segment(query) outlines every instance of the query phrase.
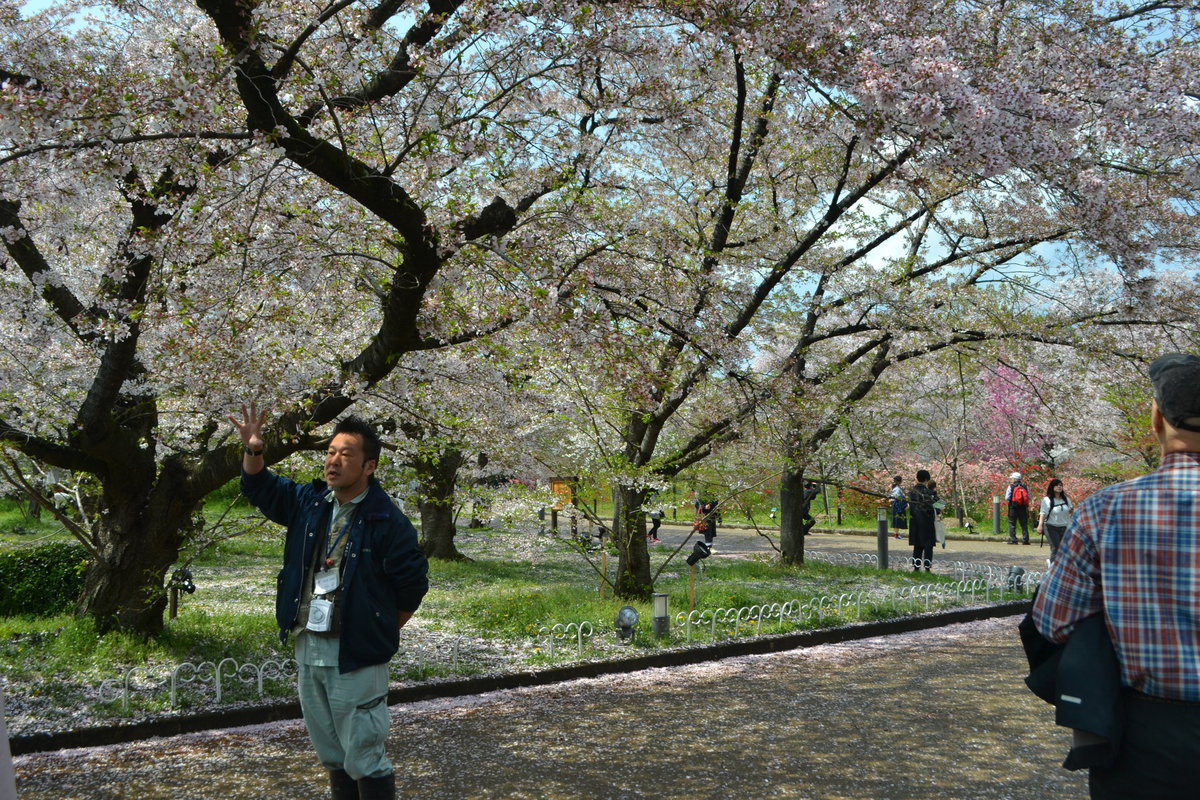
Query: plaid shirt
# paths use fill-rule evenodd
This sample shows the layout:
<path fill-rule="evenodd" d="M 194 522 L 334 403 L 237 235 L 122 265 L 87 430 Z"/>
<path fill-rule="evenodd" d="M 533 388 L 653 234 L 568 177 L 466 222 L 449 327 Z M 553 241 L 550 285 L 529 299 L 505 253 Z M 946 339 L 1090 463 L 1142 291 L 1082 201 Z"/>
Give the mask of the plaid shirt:
<path fill-rule="evenodd" d="M 1173 700 L 1200 701 L 1200 453 L 1170 453 L 1163 458 L 1160 468 L 1153 473 L 1103 489 L 1082 502 L 1069 526 L 1059 553 L 1037 597 L 1032 616 L 1039 631 L 1051 641 L 1065 642 L 1077 621 L 1104 610 L 1120 664 L 1122 684 L 1146 694 Z"/>

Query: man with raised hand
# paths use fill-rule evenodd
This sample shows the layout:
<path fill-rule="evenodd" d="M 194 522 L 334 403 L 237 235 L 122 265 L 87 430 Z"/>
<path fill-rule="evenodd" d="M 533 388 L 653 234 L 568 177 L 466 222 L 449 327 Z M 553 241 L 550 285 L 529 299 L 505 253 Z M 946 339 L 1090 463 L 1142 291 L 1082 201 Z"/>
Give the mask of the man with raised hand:
<path fill-rule="evenodd" d="M 1111 768 L 1091 767 L 1090 787 L 1091 798 L 1194 798 L 1200 790 L 1200 589 L 1200 356 L 1172 353 L 1155 360 L 1148 370 L 1155 395 L 1150 424 L 1163 452 L 1159 468 L 1147 475 L 1102 489 L 1080 503 L 1034 605 L 1032 617 L 1040 634 L 1055 642 L 1065 642 L 1081 620 L 1102 612 L 1117 656 L 1125 717 L 1116 761 Z"/>
<path fill-rule="evenodd" d="M 398 649 L 399 631 L 417 609 L 428 588 L 426 559 L 419 547 L 415 529 L 374 478 L 382 443 L 373 428 L 358 417 L 349 416 L 336 424 L 324 459 L 324 479 L 302 485 L 265 468 L 265 445 L 261 430 L 267 416 L 253 405 L 242 409 L 242 421 L 230 416 L 244 446 L 241 486 L 244 495 L 269 519 L 287 527 L 283 567 L 277 582 L 276 615 L 282 642 L 294 633 L 300 703 L 310 738 L 329 775 L 333 800 L 373 800 L 395 797 L 395 774 L 384 749 L 390 720 L 387 705 L 390 660 Z"/>

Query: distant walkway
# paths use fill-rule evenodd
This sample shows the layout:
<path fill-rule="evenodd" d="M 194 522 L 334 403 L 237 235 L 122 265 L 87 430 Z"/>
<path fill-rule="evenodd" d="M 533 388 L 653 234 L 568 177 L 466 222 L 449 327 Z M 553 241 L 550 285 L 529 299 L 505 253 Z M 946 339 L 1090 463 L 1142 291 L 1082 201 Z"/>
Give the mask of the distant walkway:
<path fill-rule="evenodd" d="M 940 798 L 1055 800 L 1086 796 L 1086 776 L 1059 769 L 1069 737 L 1053 725 L 1053 710 L 1023 688 L 1024 663 L 1016 637 L 1014 617 L 915 633 L 759 656 L 395 707 L 389 749 L 398 768 L 401 796 L 437 800 L 534 798 L 549 800 L 787 798 L 889 800 Z M 324 773 L 314 761 L 301 724 L 293 722 L 100 748 L 21 757 L 16 762 L 22 800 L 161 800 L 183 797 L 199 800 L 325 798 Z"/>
<path fill-rule="evenodd" d="M 1038 537 L 1034 536 L 1031 545 L 1009 545 L 1003 539 L 994 540 L 979 536 L 965 535 L 948 541 L 946 548 L 934 548 L 934 562 L 967 561 L 1007 566 L 1013 564 L 1030 569 L 1044 570 L 1050 553 L 1049 543 L 1040 547 Z M 767 538 L 750 529 L 729 527 L 719 528 L 715 543 L 717 554 L 744 555 L 761 552 L 772 552 L 771 540 L 779 547 L 778 530 L 766 530 Z M 876 553 L 877 541 L 875 534 L 857 533 L 836 533 L 819 528 L 806 539 L 805 551 L 836 550 L 870 553 Z M 668 524 L 659 529 L 664 546 L 676 546 L 689 534 L 690 526 Z M 889 537 L 889 556 L 910 556 L 913 551 L 906 538 L 899 540 Z"/>

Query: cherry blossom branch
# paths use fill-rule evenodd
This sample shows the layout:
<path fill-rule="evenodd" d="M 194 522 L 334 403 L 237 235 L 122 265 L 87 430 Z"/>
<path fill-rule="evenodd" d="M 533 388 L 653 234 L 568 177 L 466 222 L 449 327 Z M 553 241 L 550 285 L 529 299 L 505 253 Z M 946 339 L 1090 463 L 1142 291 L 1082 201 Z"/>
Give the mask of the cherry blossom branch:
<path fill-rule="evenodd" d="M 0 160 L 0 166 L 19 159 L 45 152 L 79 150 L 110 147 L 116 145 L 138 144 L 159 141 L 181 140 L 246 141 L 254 139 L 253 134 L 246 132 L 202 131 L 198 132 L 165 132 L 154 134 L 140 134 L 118 137 L 98 139 L 91 139 L 69 142 L 48 143 L 12 151 Z"/>
<path fill-rule="evenodd" d="M 93 560 L 99 560 L 104 557 L 99 543 L 93 533 L 62 512 L 54 503 L 26 479 L 19 466 L 9 453 L 5 453 L 5 459 L 9 467 L 0 464 L 0 477 L 18 489 L 44 509 L 50 512 L 54 517 L 87 551 Z"/>

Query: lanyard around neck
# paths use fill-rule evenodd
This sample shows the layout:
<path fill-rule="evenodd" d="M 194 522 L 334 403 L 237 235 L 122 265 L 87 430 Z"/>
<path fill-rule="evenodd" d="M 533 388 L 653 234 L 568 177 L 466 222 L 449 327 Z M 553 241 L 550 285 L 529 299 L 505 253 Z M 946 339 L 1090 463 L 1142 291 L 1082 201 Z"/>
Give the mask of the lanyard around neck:
<path fill-rule="evenodd" d="M 332 556 L 354 520 L 354 512 L 352 511 L 349 518 L 338 533 L 336 537 L 331 540 L 325 550 L 325 564 L 327 568 L 331 567 L 335 564 Z"/>

